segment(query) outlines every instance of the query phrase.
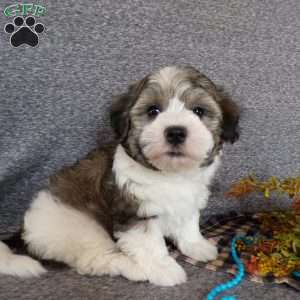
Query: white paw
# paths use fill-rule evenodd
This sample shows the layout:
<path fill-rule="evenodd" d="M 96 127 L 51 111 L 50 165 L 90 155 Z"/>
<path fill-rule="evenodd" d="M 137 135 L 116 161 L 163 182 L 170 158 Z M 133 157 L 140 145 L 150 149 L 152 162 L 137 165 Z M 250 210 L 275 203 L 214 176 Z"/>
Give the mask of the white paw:
<path fill-rule="evenodd" d="M 119 255 L 119 257 L 115 262 L 111 264 L 113 270 L 117 271 L 117 273 L 130 280 L 137 281 L 144 281 L 148 280 L 144 272 L 141 267 L 137 264 L 130 258 L 122 254 L 123 255 Z"/>
<path fill-rule="evenodd" d="M 79 274 L 88 275 L 95 275 L 100 276 L 106 274 L 112 276 L 116 276 L 120 275 L 130 280 L 137 281 L 146 281 L 147 278 L 141 267 L 134 261 L 129 257 L 120 252 L 113 252 L 106 255 L 96 255 L 90 256 L 86 255 L 82 255 L 80 260 L 77 261 L 76 269 Z"/>
<path fill-rule="evenodd" d="M 147 266 L 145 270 L 146 276 L 150 283 L 161 286 L 172 286 L 186 282 L 187 277 L 185 272 L 183 268 L 170 256 L 166 256 L 160 259 L 162 260 L 149 261 Z"/>
<path fill-rule="evenodd" d="M 8 256 L 4 266 L 3 265 L 0 269 L 0 273 L 2 273 L 14 276 L 23 277 L 36 277 L 41 275 L 46 272 L 46 271 L 39 262 L 27 256 L 21 255 L 15 255 L 13 254 Z"/>
<path fill-rule="evenodd" d="M 180 245 L 180 249 L 183 254 L 197 261 L 208 262 L 206 261 L 214 260 L 216 259 L 218 255 L 218 251 L 216 246 L 206 239 L 202 238 L 200 241 L 192 243 L 190 242 L 186 242 Z"/>

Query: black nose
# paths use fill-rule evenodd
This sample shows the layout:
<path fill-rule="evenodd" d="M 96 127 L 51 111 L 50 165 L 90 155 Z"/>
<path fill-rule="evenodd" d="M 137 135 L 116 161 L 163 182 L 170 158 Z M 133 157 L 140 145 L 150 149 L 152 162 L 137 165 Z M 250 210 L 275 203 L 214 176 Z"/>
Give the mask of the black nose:
<path fill-rule="evenodd" d="M 170 144 L 175 146 L 180 144 L 184 143 L 185 140 L 187 135 L 187 131 L 185 127 L 179 126 L 172 126 L 165 129 L 165 135 L 166 139 Z"/>

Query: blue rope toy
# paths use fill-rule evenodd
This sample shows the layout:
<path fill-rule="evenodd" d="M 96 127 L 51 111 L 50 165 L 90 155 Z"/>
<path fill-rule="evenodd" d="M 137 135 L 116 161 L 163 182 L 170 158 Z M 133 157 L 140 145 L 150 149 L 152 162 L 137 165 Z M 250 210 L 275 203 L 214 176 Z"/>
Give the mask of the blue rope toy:
<path fill-rule="evenodd" d="M 235 263 L 237 267 L 238 271 L 234 278 L 224 283 L 217 286 L 211 290 L 206 299 L 207 300 L 214 300 L 219 294 L 224 292 L 235 287 L 240 284 L 245 276 L 245 270 L 243 262 L 242 262 L 237 253 L 236 246 L 236 242 L 239 240 L 243 240 L 247 245 L 250 241 L 246 237 L 242 236 L 238 236 L 234 238 L 233 239 L 231 245 L 231 253 L 233 260 Z M 299 271 L 295 271 L 291 274 L 295 279 L 300 280 L 300 270 Z M 223 300 L 237 300 L 236 296 L 225 296 L 220 299 Z"/>
<path fill-rule="evenodd" d="M 243 262 L 242 262 L 237 253 L 236 247 L 236 243 L 238 239 L 243 239 L 243 237 L 236 237 L 232 239 L 231 248 L 231 254 L 234 261 L 237 267 L 238 271 L 234 278 L 224 283 L 217 286 L 211 290 L 206 299 L 207 300 L 213 300 L 221 293 L 222 293 L 239 285 L 245 276 L 245 270 Z M 238 299 L 234 296 L 225 296 L 220 299 L 223 300 L 235 300 Z"/>
<path fill-rule="evenodd" d="M 300 278 L 300 271 L 296 271 L 292 273 L 293 277 L 299 280 Z"/>

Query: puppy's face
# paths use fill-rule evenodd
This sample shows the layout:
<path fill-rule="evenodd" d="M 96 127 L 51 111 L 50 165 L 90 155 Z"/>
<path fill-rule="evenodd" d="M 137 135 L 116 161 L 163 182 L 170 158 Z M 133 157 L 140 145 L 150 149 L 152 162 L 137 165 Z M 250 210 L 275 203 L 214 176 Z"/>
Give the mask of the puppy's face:
<path fill-rule="evenodd" d="M 122 144 L 130 156 L 147 167 L 154 169 L 171 172 L 207 165 L 218 153 L 224 140 L 234 142 L 237 138 L 238 109 L 232 101 L 223 95 L 209 79 L 192 67 L 166 67 L 156 73 L 149 75 L 139 82 L 129 88 L 128 92 L 118 97 L 113 105 L 111 117 L 113 126 Z"/>

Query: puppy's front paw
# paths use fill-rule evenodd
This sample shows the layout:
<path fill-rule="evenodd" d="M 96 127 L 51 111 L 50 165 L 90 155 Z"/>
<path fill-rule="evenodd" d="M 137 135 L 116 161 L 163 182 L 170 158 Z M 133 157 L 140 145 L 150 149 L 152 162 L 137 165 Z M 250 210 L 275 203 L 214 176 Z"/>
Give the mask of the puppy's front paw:
<path fill-rule="evenodd" d="M 218 251 L 216 246 L 206 239 L 202 238 L 200 241 L 191 243 L 192 242 L 186 242 L 181 245 L 180 249 L 183 254 L 197 261 L 208 262 L 206 261 L 214 260 L 216 259 L 218 255 Z"/>
<path fill-rule="evenodd" d="M 159 260 L 151 261 L 147 267 L 146 274 L 148 279 L 150 283 L 161 286 L 172 286 L 180 284 L 186 282 L 187 277 L 185 272 L 183 268 L 170 256 L 165 256 Z"/>

